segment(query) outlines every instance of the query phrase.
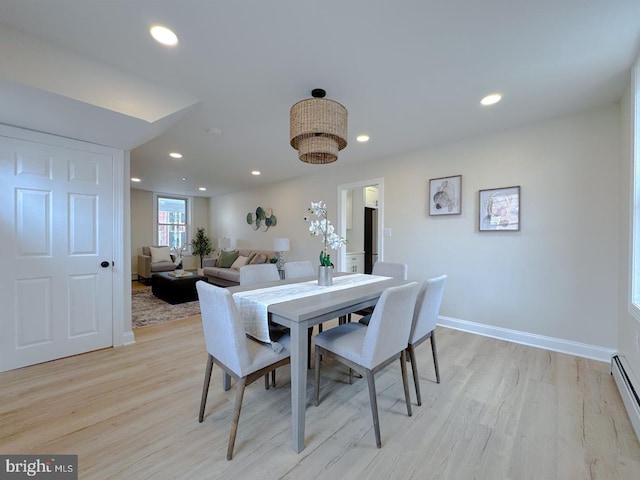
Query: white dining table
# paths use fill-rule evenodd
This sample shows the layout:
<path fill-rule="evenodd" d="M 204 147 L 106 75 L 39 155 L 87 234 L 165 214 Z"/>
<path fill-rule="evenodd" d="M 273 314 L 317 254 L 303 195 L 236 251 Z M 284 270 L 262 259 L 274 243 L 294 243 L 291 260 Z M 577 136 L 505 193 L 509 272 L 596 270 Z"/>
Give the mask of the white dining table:
<path fill-rule="evenodd" d="M 305 430 L 305 413 L 307 401 L 307 367 L 308 357 L 307 344 L 308 328 L 326 321 L 375 305 L 383 291 L 388 287 L 406 284 L 409 281 L 393 278 L 388 278 L 376 282 L 318 294 L 272 304 L 268 306 L 269 319 L 290 329 L 291 383 L 291 430 L 293 451 L 300 453 L 304 448 Z M 265 288 L 278 285 L 312 281 L 313 277 L 290 280 L 284 280 L 255 285 L 230 287 L 229 291 L 233 293 Z M 337 272 L 336 276 L 350 274 Z M 225 388 L 228 388 L 228 383 L 225 379 Z"/>

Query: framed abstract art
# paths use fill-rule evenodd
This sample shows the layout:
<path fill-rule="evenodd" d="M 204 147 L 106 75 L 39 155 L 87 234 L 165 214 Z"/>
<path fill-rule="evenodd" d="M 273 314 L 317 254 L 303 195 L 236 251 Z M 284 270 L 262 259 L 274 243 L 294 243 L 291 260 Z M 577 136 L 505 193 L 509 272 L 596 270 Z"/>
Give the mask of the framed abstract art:
<path fill-rule="evenodd" d="M 461 214 L 461 175 L 456 176 L 444 177 L 429 180 L 429 216 L 450 215 Z"/>
<path fill-rule="evenodd" d="M 479 231 L 520 231 L 520 186 L 507 187 L 483 190 L 479 190 Z"/>

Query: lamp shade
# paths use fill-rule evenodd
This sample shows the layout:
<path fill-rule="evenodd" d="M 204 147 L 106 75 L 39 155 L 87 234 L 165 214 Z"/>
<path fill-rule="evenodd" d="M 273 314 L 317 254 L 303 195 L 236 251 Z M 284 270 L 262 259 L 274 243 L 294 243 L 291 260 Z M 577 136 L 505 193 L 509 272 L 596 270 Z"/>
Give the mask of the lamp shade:
<path fill-rule="evenodd" d="M 347 146 L 347 128 L 348 112 L 344 106 L 335 101 L 323 98 L 327 92 L 321 89 L 315 89 L 311 92 L 314 98 L 302 100 L 293 105 L 290 110 L 290 145 L 298 151 L 299 160 L 312 164 L 322 164 L 331 163 L 337 160 L 338 152 Z"/>
<path fill-rule="evenodd" d="M 289 239 L 287 238 L 275 238 L 274 241 L 274 251 L 278 252 L 282 252 L 289 251 L 290 247 Z"/>
<path fill-rule="evenodd" d="M 218 248 L 221 249 L 229 248 L 231 245 L 231 239 L 225 237 L 223 238 L 218 238 Z"/>

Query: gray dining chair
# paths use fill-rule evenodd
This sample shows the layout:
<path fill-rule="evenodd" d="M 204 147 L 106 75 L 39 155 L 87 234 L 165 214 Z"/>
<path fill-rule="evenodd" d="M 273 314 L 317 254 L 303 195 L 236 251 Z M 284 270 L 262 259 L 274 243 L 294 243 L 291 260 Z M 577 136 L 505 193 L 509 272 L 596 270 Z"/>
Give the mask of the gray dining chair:
<path fill-rule="evenodd" d="M 372 275 L 379 275 L 407 280 L 408 276 L 408 266 L 404 263 L 399 263 L 379 261 L 375 263 L 372 269 Z M 353 313 L 363 316 L 359 321 L 359 322 L 367 326 L 374 308 L 375 307 L 368 307 Z M 351 321 L 351 315 L 349 314 L 348 320 Z"/>
<path fill-rule="evenodd" d="M 198 419 L 201 424 L 203 420 L 213 365 L 217 365 L 238 382 L 227 452 L 227 461 L 232 459 L 237 430 L 245 388 L 259 378 L 290 362 L 290 340 L 288 335 L 281 336 L 279 342 L 284 348 L 277 354 L 270 346 L 248 339 L 245 332 L 243 323 L 231 294 L 228 290 L 199 280 L 196 284 L 199 300 L 206 347 L 208 355 Z"/>
<path fill-rule="evenodd" d="M 268 263 L 264 264 L 246 265 L 240 268 L 239 272 L 240 274 L 239 281 L 241 286 L 280 280 L 280 277 L 277 268 L 275 264 Z"/>
<path fill-rule="evenodd" d="M 239 280 L 241 286 L 246 286 L 273 281 L 281 280 L 276 264 L 268 264 L 262 264 L 248 265 L 241 267 L 239 271 L 240 275 Z M 287 327 L 274 323 L 269 320 L 268 324 L 269 328 L 269 335 L 271 340 L 279 342 L 279 338 L 283 335 L 291 332 Z M 271 383 L 275 388 L 276 380 L 276 374 L 274 369 L 271 373 Z M 268 375 L 265 379 L 265 389 L 269 388 Z"/>
<path fill-rule="evenodd" d="M 313 266 L 312 262 L 308 261 L 291 261 L 284 264 L 285 279 L 292 279 L 313 276 L 317 273 Z"/>
<path fill-rule="evenodd" d="M 244 286 L 273 281 L 280 280 L 279 273 L 275 264 L 259 264 L 240 267 L 240 285 Z M 279 324 L 277 324 L 269 320 L 269 332 L 270 336 L 273 341 L 279 341 L 280 336 L 286 334 L 290 334 L 290 329 Z M 308 350 L 310 353 L 312 333 L 313 330 L 311 326 L 308 335 Z M 275 387 L 276 379 L 276 374 L 273 370 L 271 373 L 271 384 Z M 311 360 L 309 357 L 308 362 L 308 368 L 311 368 Z M 265 378 L 265 387 L 268 388 L 269 382 Z"/>
<path fill-rule="evenodd" d="M 422 405 L 419 383 L 419 379 L 415 354 L 415 348 L 426 340 L 430 338 L 436 378 L 436 382 L 440 384 L 440 376 L 436 345 L 435 330 L 445 285 L 447 279 L 447 275 L 440 276 L 426 280 L 422 285 L 418 294 L 413 319 L 413 324 L 408 344 L 407 351 L 412 366 L 412 370 L 417 400 L 417 405 Z"/>
<path fill-rule="evenodd" d="M 358 323 L 347 323 L 328 330 L 315 336 L 315 376 L 314 391 L 315 405 L 319 406 L 320 370 L 320 356 L 331 357 L 367 378 L 370 402 L 377 447 L 381 449 L 381 439 L 374 374 L 400 357 L 400 361 L 406 406 L 408 415 L 412 416 L 406 365 L 406 351 L 413 320 L 413 314 L 419 287 L 418 283 L 412 282 L 405 285 L 387 288 L 382 294 L 373 313 L 368 327 Z"/>

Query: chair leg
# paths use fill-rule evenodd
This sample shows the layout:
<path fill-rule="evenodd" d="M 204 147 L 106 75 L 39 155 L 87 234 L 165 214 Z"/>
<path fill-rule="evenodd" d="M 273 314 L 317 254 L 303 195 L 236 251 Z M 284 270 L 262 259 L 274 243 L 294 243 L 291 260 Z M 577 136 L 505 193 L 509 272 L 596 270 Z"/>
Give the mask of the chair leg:
<path fill-rule="evenodd" d="M 223 371 L 222 376 L 223 390 L 226 391 L 230 390 L 231 386 L 231 377 L 227 372 Z"/>
<path fill-rule="evenodd" d="M 371 409 L 372 415 L 377 448 L 381 448 L 381 441 L 379 420 L 378 413 L 377 401 L 375 385 L 374 376 L 373 372 L 371 370 L 367 370 L 367 378 Z"/>
<path fill-rule="evenodd" d="M 406 354 L 404 349 L 401 353 L 400 360 L 404 391 L 405 395 L 405 401 L 406 403 L 408 416 L 412 416 L 410 397 L 408 381 L 407 373 L 406 360 Z"/>
<path fill-rule="evenodd" d="M 311 370 L 311 345 L 312 339 L 313 327 L 309 327 L 308 330 L 307 348 L 308 350 L 308 363 L 307 368 Z"/>
<path fill-rule="evenodd" d="M 321 365 L 320 358 L 321 354 L 319 349 L 316 346 L 315 355 L 315 371 L 314 392 L 315 406 L 319 406 L 319 397 L 320 375 L 320 363 Z"/>
<path fill-rule="evenodd" d="M 417 364 L 415 356 L 415 351 L 413 345 L 408 345 L 407 350 L 411 364 L 413 377 L 417 400 L 417 405 L 420 406 L 422 405 L 421 399 L 421 395 L 419 383 L 419 377 L 417 368 Z"/>
<path fill-rule="evenodd" d="M 203 422 L 205 408 L 208 392 L 212 370 L 213 364 L 213 357 L 210 355 L 208 355 L 208 359 L 205 374 L 202 394 L 199 415 L 199 423 Z"/>
<path fill-rule="evenodd" d="M 435 330 L 431 332 L 431 342 L 433 358 L 436 376 L 437 383 L 439 384 L 440 382 L 440 376 L 438 360 L 437 355 L 437 351 L 435 335 Z"/>
<path fill-rule="evenodd" d="M 232 458 L 235 441 L 239 420 L 245 387 L 246 385 L 246 376 L 239 379 L 236 389 L 237 388 L 233 417 L 229 440 L 227 456 L 227 460 L 231 460 Z"/>

